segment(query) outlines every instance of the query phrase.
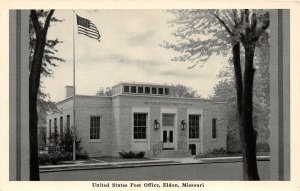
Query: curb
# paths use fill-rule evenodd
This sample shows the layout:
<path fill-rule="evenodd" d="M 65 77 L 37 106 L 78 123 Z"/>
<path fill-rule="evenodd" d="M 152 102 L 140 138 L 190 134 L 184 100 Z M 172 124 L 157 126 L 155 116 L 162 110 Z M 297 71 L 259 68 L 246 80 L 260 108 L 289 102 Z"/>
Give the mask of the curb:
<path fill-rule="evenodd" d="M 119 164 L 114 164 L 96 165 L 90 165 L 74 166 L 68 167 L 70 166 L 64 167 L 40 168 L 40 173 L 55 172 L 64 171 L 83 170 L 88 170 L 107 169 L 126 168 L 142 167 L 153 166 L 164 166 L 184 164 L 182 163 L 171 161 L 165 161 L 167 162 L 162 161 L 161 162 L 145 163 L 137 163 Z"/>
<path fill-rule="evenodd" d="M 236 157 L 234 158 L 213 158 L 215 159 L 208 158 L 204 158 L 202 159 L 203 163 L 209 164 L 212 163 L 225 163 L 238 162 L 242 162 L 242 157 Z M 270 156 L 259 156 L 258 158 L 257 156 L 257 161 L 270 161 Z"/>
<path fill-rule="evenodd" d="M 127 168 L 145 167 L 158 166 L 184 165 L 202 164 L 223 163 L 227 163 L 240 162 L 242 161 L 242 157 L 226 157 L 222 158 L 202 158 L 201 161 L 190 162 L 168 161 L 162 161 L 143 163 L 137 163 L 107 164 L 99 164 L 71 166 L 67 166 L 47 167 L 40 167 L 40 173 L 55 172 L 64 171 L 85 170 L 91 170 L 106 169 Z M 259 156 L 258 158 L 257 156 L 257 161 L 270 161 L 270 157 L 268 156 Z"/>

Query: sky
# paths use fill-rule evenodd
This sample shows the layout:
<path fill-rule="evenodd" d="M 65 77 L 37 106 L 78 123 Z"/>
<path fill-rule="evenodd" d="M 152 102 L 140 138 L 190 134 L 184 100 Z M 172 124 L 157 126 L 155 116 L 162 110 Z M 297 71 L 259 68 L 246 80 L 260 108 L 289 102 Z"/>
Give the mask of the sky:
<path fill-rule="evenodd" d="M 95 11 L 89 10 L 75 10 L 77 14 L 92 21 L 97 27 L 101 35 L 101 41 L 89 38 L 83 35 L 77 34 L 76 24 L 74 36 L 75 42 L 76 94 L 87 95 L 95 95 L 97 91 L 100 87 L 110 87 L 122 82 L 137 82 L 161 84 L 180 84 L 188 86 L 196 90 L 201 96 L 206 97 L 212 94 L 214 86 L 218 82 L 217 75 L 224 63 L 227 59 L 220 56 L 214 56 L 202 66 L 199 65 L 192 69 L 187 68 L 193 64 L 186 62 L 175 62 L 171 61 L 172 58 L 179 55 L 179 53 L 158 46 L 164 41 L 175 42 L 173 35 L 172 37 L 173 28 L 169 27 L 168 20 L 172 19 L 172 15 L 164 10 L 99 10 Z M 55 10 L 54 17 L 65 19 L 60 23 L 56 23 L 49 28 L 48 37 L 53 39 L 57 38 L 64 42 L 56 46 L 58 51 L 56 55 L 66 60 L 66 62 L 59 62 L 57 67 L 52 68 L 54 72 L 53 77 L 42 78 L 44 88 L 46 92 L 50 94 L 52 101 L 59 101 L 65 98 L 65 86 L 69 85 L 73 85 L 73 24 L 74 16 L 71 10 Z"/>

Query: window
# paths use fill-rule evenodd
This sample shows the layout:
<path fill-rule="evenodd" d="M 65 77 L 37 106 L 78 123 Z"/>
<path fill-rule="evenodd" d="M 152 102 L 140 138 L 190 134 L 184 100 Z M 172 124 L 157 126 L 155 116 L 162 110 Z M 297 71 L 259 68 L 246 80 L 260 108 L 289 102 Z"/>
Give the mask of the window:
<path fill-rule="evenodd" d="M 145 93 L 143 91 L 143 87 L 138 87 L 138 93 Z"/>
<path fill-rule="evenodd" d="M 163 93 L 163 88 L 158 88 L 158 93 L 162 95 Z"/>
<path fill-rule="evenodd" d="M 165 88 L 165 95 L 169 95 L 169 88 Z"/>
<path fill-rule="evenodd" d="M 90 139 L 100 139 L 100 116 L 91 116 L 90 119 Z"/>
<path fill-rule="evenodd" d="M 198 115 L 189 115 L 189 138 L 192 139 L 198 139 L 199 137 L 199 122 L 200 116 Z"/>
<path fill-rule="evenodd" d="M 131 86 L 131 93 L 136 93 L 136 87 L 135 86 Z"/>
<path fill-rule="evenodd" d="M 52 132 L 51 131 L 52 126 L 52 122 L 50 118 L 49 121 L 49 135 L 50 137 Z"/>
<path fill-rule="evenodd" d="M 124 86 L 124 92 L 129 93 L 129 86 Z"/>
<path fill-rule="evenodd" d="M 217 134 L 216 123 L 217 119 L 213 118 L 212 121 L 212 138 L 215 139 L 217 138 Z"/>
<path fill-rule="evenodd" d="M 60 117 L 60 134 L 62 140 L 63 138 L 63 117 Z"/>
<path fill-rule="evenodd" d="M 162 119 L 162 125 L 165 126 L 174 126 L 174 114 L 163 114 Z"/>
<path fill-rule="evenodd" d="M 152 94 L 157 94 L 157 88 L 156 87 L 152 87 Z"/>
<path fill-rule="evenodd" d="M 70 128 L 70 115 L 67 115 L 67 128 Z"/>
<path fill-rule="evenodd" d="M 150 94 L 150 87 L 145 87 L 145 92 L 146 94 Z"/>
<path fill-rule="evenodd" d="M 147 125 L 146 121 L 147 117 L 147 114 L 141 113 L 134 113 L 134 139 L 146 139 L 146 129 Z"/>
<path fill-rule="evenodd" d="M 56 135 L 57 131 L 57 118 L 54 118 L 54 132 Z"/>
<path fill-rule="evenodd" d="M 54 128 L 53 137 L 55 141 L 57 140 L 58 136 L 57 123 L 57 118 L 54 118 Z"/>

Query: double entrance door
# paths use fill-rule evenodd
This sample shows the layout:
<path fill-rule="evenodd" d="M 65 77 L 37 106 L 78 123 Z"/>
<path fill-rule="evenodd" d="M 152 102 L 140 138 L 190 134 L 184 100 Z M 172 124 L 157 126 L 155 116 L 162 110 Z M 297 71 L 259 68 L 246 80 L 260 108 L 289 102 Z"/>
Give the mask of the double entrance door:
<path fill-rule="evenodd" d="M 174 150 L 175 145 L 174 142 L 174 131 L 175 127 L 174 124 L 175 114 L 163 114 L 162 117 L 162 135 L 163 149 L 166 150 Z"/>
<path fill-rule="evenodd" d="M 163 130 L 163 149 L 166 150 L 174 150 L 174 143 L 173 134 L 173 130 Z"/>

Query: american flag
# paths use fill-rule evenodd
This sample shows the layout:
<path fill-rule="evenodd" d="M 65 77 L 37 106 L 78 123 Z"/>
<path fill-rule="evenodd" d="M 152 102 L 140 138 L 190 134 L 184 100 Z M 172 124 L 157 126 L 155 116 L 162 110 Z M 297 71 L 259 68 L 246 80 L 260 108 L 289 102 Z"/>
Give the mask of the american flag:
<path fill-rule="evenodd" d="M 101 36 L 96 26 L 89 20 L 84 18 L 77 15 L 76 14 L 77 19 L 78 33 L 78 34 L 82 34 L 94 39 L 98 40 L 99 42 Z"/>

